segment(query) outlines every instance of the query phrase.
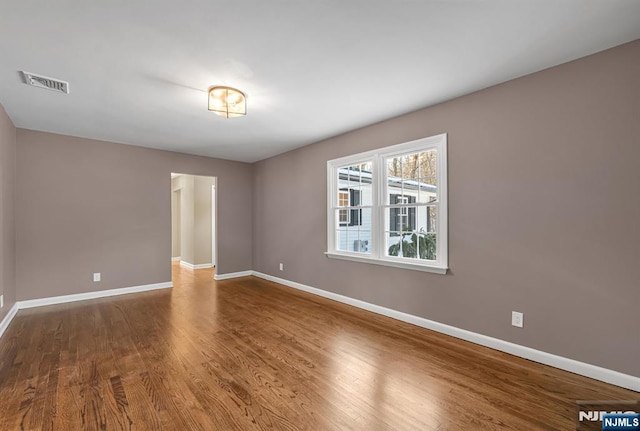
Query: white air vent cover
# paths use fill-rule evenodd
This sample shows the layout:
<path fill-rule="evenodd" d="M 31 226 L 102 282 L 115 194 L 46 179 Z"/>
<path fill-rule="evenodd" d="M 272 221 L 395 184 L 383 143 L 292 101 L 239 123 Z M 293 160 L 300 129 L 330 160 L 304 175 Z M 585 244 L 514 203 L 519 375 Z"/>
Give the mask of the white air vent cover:
<path fill-rule="evenodd" d="M 56 79 L 34 74 L 28 72 L 22 71 L 26 84 L 37 87 L 51 90 L 59 92 L 69 94 L 69 83 L 67 82 Z"/>

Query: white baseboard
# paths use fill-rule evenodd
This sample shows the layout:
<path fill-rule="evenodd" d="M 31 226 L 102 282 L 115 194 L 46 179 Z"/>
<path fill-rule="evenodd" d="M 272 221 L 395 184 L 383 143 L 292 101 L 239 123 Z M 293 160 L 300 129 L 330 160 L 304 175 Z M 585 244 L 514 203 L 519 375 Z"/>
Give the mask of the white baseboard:
<path fill-rule="evenodd" d="M 625 374 L 608 369 L 552 354 L 499 339 L 476 333 L 416 316 L 338 294 L 262 273 L 253 271 L 254 276 L 336 301 L 402 321 L 477 344 L 527 359 L 597 380 L 640 392 L 640 377 Z"/>
<path fill-rule="evenodd" d="M 248 270 L 250 271 L 244 271 L 232 273 L 222 274 L 215 274 L 213 279 L 217 281 L 229 279 L 248 276 L 255 275 L 254 271 Z"/>
<path fill-rule="evenodd" d="M 11 308 L 7 314 L 0 323 L 0 337 L 2 336 L 9 325 L 17 313 L 19 309 L 18 305 L 19 304 L 15 303 L 14 304 Z"/>
<path fill-rule="evenodd" d="M 172 257 L 171 260 L 174 261 L 180 261 L 181 259 L 181 257 L 179 256 L 175 257 Z"/>
<path fill-rule="evenodd" d="M 18 309 L 24 309 L 43 306 L 93 299 L 142 292 L 173 287 L 172 281 L 160 283 L 123 288 L 98 291 L 84 293 L 37 299 L 21 301 L 17 302 Z"/>
<path fill-rule="evenodd" d="M 160 283 L 123 288 L 122 288 L 68 295 L 38 299 L 21 301 L 17 301 L 12 307 L 9 312 L 0 323 L 0 337 L 1 337 L 19 310 L 43 306 L 93 299 L 148 291 L 173 287 L 172 281 Z"/>
<path fill-rule="evenodd" d="M 222 280 L 253 275 L 260 278 L 366 310 L 477 344 L 557 368 L 635 391 L 640 392 L 640 377 L 633 376 L 538 350 L 437 322 L 331 292 L 255 271 L 244 271 L 213 276 L 215 280 Z M 172 282 L 154 284 L 92 292 L 16 302 L 0 324 L 0 337 L 4 333 L 19 309 L 29 308 L 126 294 L 173 287 Z"/>
<path fill-rule="evenodd" d="M 192 264 L 188 262 L 180 260 L 180 265 L 189 269 L 200 269 L 211 268 L 213 265 L 211 263 L 199 264 Z"/>

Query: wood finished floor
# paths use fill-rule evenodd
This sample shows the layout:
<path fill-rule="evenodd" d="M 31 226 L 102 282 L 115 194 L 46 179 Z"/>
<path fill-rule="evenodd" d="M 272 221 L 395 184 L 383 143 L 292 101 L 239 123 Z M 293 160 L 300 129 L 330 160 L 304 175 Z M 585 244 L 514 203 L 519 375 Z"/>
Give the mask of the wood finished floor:
<path fill-rule="evenodd" d="M 187 271 L 175 265 L 173 289 L 73 303 L 20 311 L 0 341 L 0 430 L 248 430 L 271 429 L 294 430 L 574 430 L 576 426 L 576 399 L 638 399 L 640 394 L 574 375 L 251 277 L 214 282 L 210 270 Z"/>

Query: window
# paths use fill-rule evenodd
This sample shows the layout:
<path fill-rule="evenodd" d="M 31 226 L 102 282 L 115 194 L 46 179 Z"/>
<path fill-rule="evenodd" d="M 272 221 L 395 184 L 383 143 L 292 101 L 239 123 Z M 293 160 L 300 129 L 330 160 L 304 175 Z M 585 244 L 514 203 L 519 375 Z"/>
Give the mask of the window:
<path fill-rule="evenodd" d="M 447 269 L 447 210 L 446 133 L 365 153 L 328 161 L 328 249 L 326 254 L 331 257 L 440 273 L 445 273 Z"/>

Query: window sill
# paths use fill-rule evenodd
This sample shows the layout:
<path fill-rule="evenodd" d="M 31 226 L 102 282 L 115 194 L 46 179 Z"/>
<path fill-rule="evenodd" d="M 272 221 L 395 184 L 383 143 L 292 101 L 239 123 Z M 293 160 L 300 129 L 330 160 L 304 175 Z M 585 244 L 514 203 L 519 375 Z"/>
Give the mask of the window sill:
<path fill-rule="evenodd" d="M 392 260 L 382 259 L 371 257 L 365 257 L 352 254 L 331 252 L 325 252 L 324 254 L 328 257 L 334 259 L 348 260 L 357 262 L 366 263 L 399 268 L 441 274 L 446 274 L 448 269 L 447 267 L 443 267 L 431 265 L 418 264 L 407 262 L 403 262 Z"/>

